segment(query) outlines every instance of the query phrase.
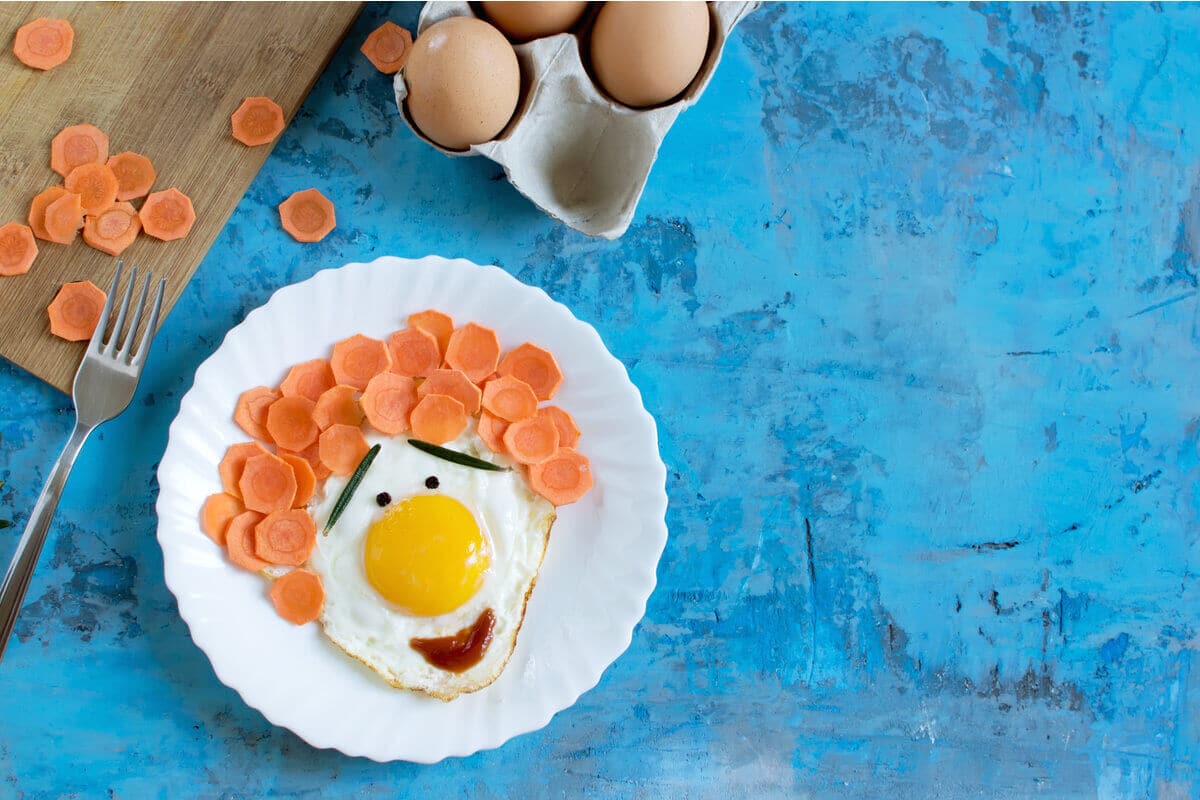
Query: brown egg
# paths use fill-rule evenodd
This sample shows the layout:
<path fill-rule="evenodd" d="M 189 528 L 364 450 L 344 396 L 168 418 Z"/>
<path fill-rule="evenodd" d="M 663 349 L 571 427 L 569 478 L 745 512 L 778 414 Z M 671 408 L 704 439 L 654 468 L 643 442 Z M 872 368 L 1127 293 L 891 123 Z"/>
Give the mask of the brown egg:
<path fill-rule="evenodd" d="M 600 10 L 592 30 L 590 51 L 593 70 L 600 85 L 611 97 L 631 107 L 647 107 L 662 104 L 683 92 L 698 73 L 707 51 L 710 21 L 706 3 L 694 0 L 687 2 L 607 2 Z"/>
<path fill-rule="evenodd" d="M 516 41 L 524 41 L 565 32 L 577 22 L 587 8 L 587 2 L 527 2 L 523 1 L 503 2 L 489 2 L 480 4 L 489 19 L 510 38 Z"/>
<path fill-rule="evenodd" d="M 516 108 L 520 85 L 520 72 L 514 49 L 502 33 L 487 22 L 471 17 L 451 17 L 434 24 L 424 31 L 414 44 L 403 72 L 408 91 L 406 106 L 415 125 L 425 136 L 447 149 L 461 150 L 494 139 L 509 122 Z"/>

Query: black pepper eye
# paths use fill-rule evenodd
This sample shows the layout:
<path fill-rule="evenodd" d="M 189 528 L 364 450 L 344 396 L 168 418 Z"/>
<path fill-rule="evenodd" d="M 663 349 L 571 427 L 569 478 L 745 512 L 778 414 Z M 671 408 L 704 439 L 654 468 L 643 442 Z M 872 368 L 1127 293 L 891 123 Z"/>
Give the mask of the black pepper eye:
<path fill-rule="evenodd" d="M 381 507 L 385 507 L 391 503 L 391 497 L 389 493 L 385 492 L 380 492 L 376 497 L 377 504 Z"/>
<path fill-rule="evenodd" d="M 439 479 L 435 476 L 429 476 L 425 481 L 425 485 L 427 489 L 433 490 L 438 488 L 440 484 Z"/>

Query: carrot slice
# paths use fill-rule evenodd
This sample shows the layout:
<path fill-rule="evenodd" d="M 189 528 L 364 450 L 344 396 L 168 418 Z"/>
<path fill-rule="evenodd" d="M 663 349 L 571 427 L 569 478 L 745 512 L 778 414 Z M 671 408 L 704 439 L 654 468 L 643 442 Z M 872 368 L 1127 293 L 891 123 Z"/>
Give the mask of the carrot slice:
<path fill-rule="evenodd" d="M 317 574 L 305 569 L 293 569 L 276 580 L 268 592 L 278 614 L 287 621 L 297 625 L 303 625 L 318 619 L 322 613 L 325 595 L 321 579 Z"/>
<path fill-rule="evenodd" d="M 307 460 L 302 456 L 288 452 L 279 452 L 279 456 L 292 467 L 297 485 L 295 498 L 292 503 L 293 507 L 300 508 L 306 506 L 315 491 L 316 481 L 316 476 L 312 467 Z"/>
<path fill-rule="evenodd" d="M 65 177 L 64 186 L 68 192 L 79 194 L 84 211 L 90 214 L 98 214 L 115 204 L 118 187 L 117 180 L 111 169 L 101 163 L 86 163 L 76 167 Z"/>
<path fill-rule="evenodd" d="M 316 544 L 316 525 L 310 514 L 305 509 L 289 509 L 268 514 L 254 529 L 255 553 L 258 557 L 272 564 L 291 566 L 299 566 L 307 560 Z"/>
<path fill-rule="evenodd" d="M 201 529 L 215 542 L 223 547 L 226 543 L 226 531 L 231 520 L 246 510 L 238 498 L 224 492 L 209 495 L 201 509 Z"/>
<path fill-rule="evenodd" d="M 234 421 L 241 429 L 254 438 L 268 442 L 274 442 L 266 427 L 266 417 L 269 406 L 281 397 L 280 392 L 265 386 L 259 386 L 246 391 L 239 396 L 234 413 Z"/>
<path fill-rule="evenodd" d="M 334 345 L 330 362 L 336 384 L 347 385 L 363 391 L 371 379 L 380 373 L 389 371 L 391 367 L 391 357 L 390 350 L 384 342 L 363 335 L 357 334 Z"/>
<path fill-rule="evenodd" d="M 548 418 L 553 422 L 559 433 L 559 446 L 565 448 L 573 448 L 580 438 L 580 431 L 570 414 L 557 406 L 546 406 L 538 409 L 537 414 L 538 418 Z"/>
<path fill-rule="evenodd" d="M 410 422 L 414 437 L 433 444 L 444 444 L 455 439 L 466 429 L 468 418 L 463 404 L 456 399 L 445 395 L 428 394 L 417 402 L 410 415 Z"/>
<path fill-rule="evenodd" d="M 543 401 L 550 400 L 560 387 L 563 380 L 563 375 L 553 355 L 544 349 L 530 343 L 525 343 L 507 353 L 496 368 L 499 376 L 511 376 L 522 380 L 532 388 L 538 400 Z"/>
<path fill-rule="evenodd" d="M 380 72 L 386 74 L 394 74 L 404 67 L 413 45 L 412 35 L 409 31 L 388 20 L 369 34 L 360 49 Z"/>
<path fill-rule="evenodd" d="M 503 441 L 503 435 L 509 426 L 508 422 L 484 410 L 480 414 L 479 422 L 477 428 L 477 433 L 484 442 L 494 453 L 508 453 Z"/>
<path fill-rule="evenodd" d="M 322 463 L 335 475 L 344 476 L 351 476 L 369 449 L 362 431 L 360 427 L 342 424 L 334 424 L 321 433 L 319 440 L 319 452 Z"/>
<path fill-rule="evenodd" d="M 50 332 L 54 335 L 69 341 L 82 341 L 90 339 L 98 323 L 107 295 L 88 280 L 63 284 L 47 309 L 50 322 Z"/>
<path fill-rule="evenodd" d="M 66 127 L 51 140 L 51 169 L 65 177 L 75 168 L 83 164 L 92 163 L 102 164 L 107 160 L 109 143 L 107 135 L 91 124 L 81 124 Z"/>
<path fill-rule="evenodd" d="M 361 425 L 364 418 L 364 414 L 357 399 L 357 391 L 354 387 L 343 385 L 335 385 L 323 392 L 317 401 L 312 417 L 322 431 L 334 424 Z"/>
<path fill-rule="evenodd" d="M 46 209 L 52 202 L 68 194 L 62 186 L 51 186 L 35 196 L 31 202 L 28 217 L 28 223 L 35 237 L 47 241 L 51 241 L 45 227 Z"/>
<path fill-rule="evenodd" d="M 274 402 L 268 407 L 266 419 L 266 428 L 272 440 L 281 448 L 293 451 L 302 451 L 316 441 L 320 431 L 313 419 L 314 402 L 305 397 L 282 397 Z"/>
<path fill-rule="evenodd" d="M 46 207 L 43 225 L 49 241 L 62 244 L 70 244 L 75 241 L 77 233 L 84 223 L 84 214 L 80 195 L 71 193 L 65 193 L 57 199 L 53 201 Z"/>
<path fill-rule="evenodd" d="M 0 276 L 14 276 L 24 274 L 28 272 L 38 253 L 38 249 L 33 232 L 30 227 L 13 222 L 0 226 Z"/>
<path fill-rule="evenodd" d="M 308 189 L 292 194 L 278 206 L 282 226 L 297 242 L 312 243 L 320 241 L 336 227 L 335 209 L 331 201 L 315 189 Z"/>
<path fill-rule="evenodd" d="M 535 417 L 515 422 L 509 425 L 502 438 L 507 451 L 519 463 L 529 465 L 541 463 L 555 454 L 559 447 L 559 433 L 552 420 L 542 417 Z"/>
<path fill-rule="evenodd" d="M 297 483 L 294 472 L 289 464 L 280 457 L 269 453 L 250 457 L 245 463 L 238 485 L 244 504 L 248 509 L 267 514 L 291 508 L 297 492 Z"/>
<path fill-rule="evenodd" d="M 536 416 L 538 402 L 533 390 L 529 385 L 518 379 L 510 376 L 503 376 L 489 381 L 482 391 L 482 406 L 493 414 L 510 422 L 515 422 Z"/>
<path fill-rule="evenodd" d="M 423 377 L 437 369 L 441 363 L 440 349 L 435 336 L 419 328 L 412 327 L 392 333 L 388 341 L 392 357 L 391 372 L 410 377 Z"/>
<path fill-rule="evenodd" d="M 577 501 L 592 487 L 594 481 L 588 459 L 571 448 L 561 448 L 547 460 L 529 467 L 529 481 L 533 490 L 556 506 L 566 505 Z"/>
<path fill-rule="evenodd" d="M 226 529 L 226 545 L 229 558 L 236 565 L 253 572 L 257 572 L 270 565 L 255 554 L 255 527 L 264 519 L 265 515 L 255 511 L 246 511 L 231 519 Z"/>
<path fill-rule="evenodd" d="M 247 146 L 257 146 L 270 143 L 282 132 L 285 126 L 284 114 L 281 107 L 269 98 L 260 96 L 246 98 L 231 116 L 232 137 Z"/>
<path fill-rule="evenodd" d="M 132 200 L 147 195 L 152 187 L 157 177 L 152 162 L 146 156 L 130 151 L 126 151 L 109 157 L 106 164 L 116 177 L 118 184 L 117 200 L 122 201 Z"/>
<path fill-rule="evenodd" d="M 335 386 L 332 372 L 327 361 L 320 359 L 314 359 L 296 365 L 291 368 L 280 386 L 280 390 L 283 396 L 298 396 L 307 398 L 315 403 L 325 391 Z"/>
<path fill-rule="evenodd" d="M 418 397 L 423 397 L 428 394 L 441 394 L 450 396 L 459 400 L 464 406 L 468 415 L 474 415 L 479 413 L 482 396 L 482 392 L 461 370 L 449 369 L 436 369 L 429 373 L 417 390 Z"/>
<path fill-rule="evenodd" d="M 498 339 L 494 331 L 476 323 L 469 323 L 451 333 L 446 349 L 445 358 L 446 367 L 462 370 L 473 382 L 478 383 L 496 371 L 500 355 L 500 347 Z"/>
<path fill-rule="evenodd" d="M 319 450 L 319 441 L 314 441 L 311 445 L 301 451 L 290 451 L 282 449 L 277 449 L 277 454 L 282 457 L 286 455 L 293 455 L 302 459 L 308 462 L 317 480 L 322 481 L 329 477 L 331 473 L 327 467 L 320 461 Z"/>
<path fill-rule="evenodd" d="M 175 188 L 151 193 L 144 202 L 139 214 L 143 229 L 150 236 L 166 241 L 181 239 L 188 234 L 195 220 L 195 212 L 190 198 Z"/>
<path fill-rule="evenodd" d="M 415 382 L 410 378 L 387 371 L 376 376 L 368 383 L 360 401 L 362 410 L 371 426 L 380 432 L 389 435 L 398 435 L 408 429 L 410 413 L 417 401 Z"/>
<path fill-rule="evenodd" d="M 407 322 L 409 326 L 419 328 L 435 336 L 438 342 L 440 354 L 444 357 L 450 337 L 454 330 L 453 319 L 445 313 L 432 309 L 408 315 Z"/>
<path fill-rule="evenodd" d="M 85 219 L 83 235 L 84 242 L 93 248 L 110 255 L 118 255 L 136 240 L 138 234 L 141 230 L 141 224 L 136 210 L 129 202 L 119 202 L 97 215 L 88 215 Z"/>
<path fill-rule="evenodd" d="M 242 496 L 239 485 L 246 461 L 250 458 L 269 453 L 259 442 L 247 442 L 231 445 L 227 450 L 219 465 L 219 471 L 224 491 L 240 500 Z"/>
<path fill-rule="evenodd" d="M 25 24 L 17 30 L 13 46 L 14 55 L 25 65 L 41 70 L 49 70 L 65 62 L 71 54 L 73 46 L 74 31 L 69 21 L 42 17 Z"/>

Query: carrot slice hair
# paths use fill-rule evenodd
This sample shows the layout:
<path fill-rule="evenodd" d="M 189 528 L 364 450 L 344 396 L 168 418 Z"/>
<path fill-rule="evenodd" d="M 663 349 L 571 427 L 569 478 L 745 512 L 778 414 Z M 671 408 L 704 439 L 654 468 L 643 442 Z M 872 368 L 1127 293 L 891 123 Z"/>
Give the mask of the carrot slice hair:
<path fill-rule="evenodd" d="M 413 379 L 387 371 L 376 376 L 368 383 L 360 401 L 361 406 L 367 420 L 377 431 L 389 435 L 397 435 L 407 430 L 409 426 L 409 416 L 417 401 L 415 384 Z"/>
<path fill-rule="evenodd" d="M 205 501 L 201 510 L 201 529 L 220 546 L 224 547 L 226 543 L 226 531 L 231 520 L 246 510 L 239 499 L 225 492 L 221 492 L 209 496 Z"/>
<path fill-rule="evenodd" d="M 84 223 L 84 214 L 80 194 L 66 193 L 64 189 L 64 194 L 47 205 L 44 216 L 43 225 L 49 241 L 61 244 L 70 244 L 75 241 L 77 233 Z"/>
<path fill-rule="evenodd" d="M 293 451 L 301 451 L 313 444 L 319 435 L 319 430 L 313 418 L 314 402 L 304 397 L 282 397 L 271 404 L 268 408 L 266 418 L 266 428 L 272 440 L 281 448 Z"/>
<path fill-rule="evenodd" d="M 351 476 L 369 449 L 367 442 L 360 427 L 342 424 L 334 424 L 321 433 L 319 441 L 319 452 L 322 463 L 335 475 L 344 476 Z"/>
<path fill-rule="evenodd" d="M 236 565 L 253 572 L 257 572 L 270 565 L 255 554 L 255 528 L 266 516 L 256 511 L 246 511 L 231 519 L 226 529 L 226 547 L 229 558 Z"/>
<path fill-rule="evenodd" d="M 319 450 L 319 441 L 314 441 L 311 445 L 301 451 L 291 451 L 280 449 L 276 453 L 282 457 L 285 455 L 293 455 L 302 459 L 308 462 L 317 480 L 322 481 L 329 477 L 331 473 L 327 467 L 320 461 Z"/>
<path fill-rule="evenodd" d="M 238 499 L 242 498 L 239 482 L 246 462 L 249 458 L 269 453 L 259 442 L 248 442 L 231 445 L 227 450 L 218 467 L 224 491 Z"/>
<path fill-rule="evenodd" d="M 132 200 L 147 195 L 152 187 L 157 177 L 152 162 L 145 156 L 129 150 L 109 157 L 106 164 L 116 177 L 118 184 L 117 201 Z"/>
<path fill-rule="evenodd" d="M 360 50 L 382 74 L 394 74 L 404 67 L 413 46 L 413 40 L 410 32 L 390 21 L 386 21 L 365 38 Z"/>
<path fill-rule="evenodd" d="M 444 357 L 450 337 L 454 330 L 453 319 L 448 315 L 433 309 L 429 309 L 409 315 L 406 322 L 409 326 L 419 328 L 433 335 L 437 339 L 440 354 Z"/>
<path fill-rule="evenodd" d="M 270 143 L 282 132 L 285 126 L 284 114 L 281 107 L 267 96 L 247 97 L 231 116 L 231 129 L 233 137 L 246 146 L 257 146 Z"/>
<path fill-rule="evenodd" d="M 483 389 L 482 404 L 485 409 L 509 422 L 514 422 L 535 417 L 538 403 L 536 395 L 530 386 L 519 379 L 509 376 L 503 376 L 489 381 Z"/>
<path fill-rule="evenodd" d="M 291 368 L 280 386 L 280 390 L 283 396 L 299 396 L 317 402 L 323 393 L 335 385 L 333 375 L 328 362 L 323 359 L 315 359 L 295 365 Z"/>
<path fill-rule="evenodd" d="M 509 424 L 502 438 L 506 449 L 513 458 L 520 463 L 529 465 L 542 463 L 555 454 L 559 447 L 559 433 L 552 420 L 544 417 L 534 417 Z"/>
<path fill-rule="evenodd" d="M 269 406 L 282 396 L 278 391 L 265 386 L 260 386 L 245 391 L 239 396 L 234 413 L 234 422 L 249 435 L 257 439 L 268 442 L 274 442 L 266 427 L 266 417 Z"/>
<path fill-rule="evenodd" d="M 104 163 L 86 163 L 76 167 L 65 177 L 64 186 L 68 192 L 79 194 L 84 211 L 89 214 L 99 214 L 115 203 L 118 189 L 117 178 Z"/>
<path fill-rule="evenodd" d="M 13 276 L 27 273 L 32 265 L 38 253 L 38 248 L 31 228 L 11 221 L 0 227 L 0 276 Z"/>
<path fill-rule="evenodd" d="M 74 30 L 67 20 L 42 17 L 25 24 L 17 30 L 13 46 L 13 53 L 20 61 L 28 66 L 41 70 L 49 70 L 65 62 L 71 54 L 73 47 Z"/>
<path fill-rule="evenodd" d="M 323 609 L 325 594 L 321 580 L 317 574 L 305 569 L 293 569 L 276 580 L 268 592 L 278 614 L 287 621 L 297 625 L 303 625 L 318 619 Z"/>
<path fill-rule="evenodd" d="M 456 399 L 445 395 L 429 394 L 419 400 L 411 413 L 410 419 L 413 435 L 417 438 L 433 444 L 444 444 L 455 439 L 466 429 L 468 418 L 463 404 Z"/>
<path fill-rule="evenodd" d="M 563 380 L 563 375 L 553 355 L 544 349 L 530 343 L 525 343 L 510 351 L 500 362 L 497 368 L 498 375 L 516 377 L 530 386 L 540 402 L 551 399 L 560 387 Z"/>
<path fill-rule="evenodd" d="M 577 501 L 593 486 L 594 480 L 588 459 L 571 448 L 560 448 L 552 457 L 529 468 L 529 481 L 533 490 L 556 506 L 566 505 Z"/>
<path fill-rule="evenodd" d="M 448 367 L 461 370 L 474 382 L 478 383 L 495 372 L 500 357 L 500 346 L 495 331 L 475 323 L 469 323 L 451 333 L 446 349 L 445 362 Z"/>
<path fill-rule="evenodd" d="M 410 377 L 424 377 L 441 365 L 440 349 L 435 336 L 419 328 L 411 327 L 393 333 L 387 340 L 392 357 L 391 372 Z"/>
<path fill-rule="evenodd" d="M 389 371 L 391 367 L 391 356 L 390 351 L 385 342 L 358 334 L 334 344 L 330 364 L 336 383 L 351 386 L 359 390 L 364 390 L 371 379 L 380 373 Z"/>
<path fill-rule="evenodd" d="M 313 418 L 321 431 L 325 430 L 334 424 L 361 425 L 364 418 L 364 414 L 357 399 L 357 391 L 354 387 L 343 385 L 334 385 L 321 394 L 314 407 Z"/>
<path fill-rule="evenodd" d="M 108 156 L 109 141 L 107 135 L 95 126 L 90 124 L 80 124 L 66 127 L 51 140 L 51 169 L 65 177 L 75 168 L 86 163 L 104 163 Z"/>
<path fill-rule="evenodd" d="M 85 219 L 83 234 L 84 241 L 93 248 L 110 255 L 118 255 L 134 242 L 142 228 L 137 212 L 129 202 L 118 202 L 98 215 L 88 215 Z"/>
<path fill-rule="evenodd" d="M 305 509 L 289 509 L 271 513 L 256 525 L 254 530 L 255 554 L 261 559 L 273 564 L 288 566 L 299 566 L 307 560 L 316 544 L 316 528 L 314 520 Z"/>
<path fill-rule="evenodd" d="M 46 210 L 48 206 L 68 193 L 62 186 L 53 186 L 44 190 L 32 199 L 28 216 L 28 223 L 35 237 L 47 241 L 51 241 L 50 237 L 45 228 Z"/>
<path fill-rule="evenodd" d="M 546 406 L 538 409 L 537 416 L 548 418 L 553 422 L 559 433 L 559 447 L 573 448 L 580 438 L 580 431 L 574 420 L 569 413 L 557 406 Z"/>
<path fill-rule="evenodd" d="M 297 242 L 312 243 L 320 241 L 336 227 L 336 216 L 334 207 L 331 201 L 315 189 L 308 189 L 292 194 L 278 206 L 282 226 Z"/>
<path fill-rule="evenodd" d="M 81 281 L 63 284 L 47 309 L 50 322 L 50 332 L 54 335 L 69 341 L 82 341 L 90 339 L 98 323 L 106 297 L 105 293 L 89 281 Z"/>
<path fill-rule="evenodd" d="M 143 229 L 147 235 L 166 241 L 184 238 L 190 232 L 195 220 L 195 212 L 190 198 L 175 188 L 151 193 L 144 202 L 139 214 Z"/>
<path fill-rule="evenodd" d="M 288 452 L 280 452 L 278 456 L 292 467 L 295 477 L 297 486 L 295 496 L 292 505 L 297 508 L 304 507 L 312 497 L 315 491 L 316 481 L 316 476 L 312 467 L 304 457 Z"/>
<path fill-rule="evenodd" d="M 417 390 L 418 397 L 423 397 L 428 394 L 441 394 L 450 396 L 459 400 L 464 406 L 468 415 L 474 415 L 479 413 L 482 397 L 482 392 L 461 370 L 449 369 L 437 369 L 432 371 L 420 385 Z"/>
<path fill-rule="evenodd" d="M 477 433 L 484 442 L 494 453 L 508 453 L 503 441 L 503 435 L 509 426 L 508 422 L 484 410 L 480 414 L 479 422 L 477 428 Z"/>
<path fill-rule="evenodd" d="M 297 492 L 297 483 L 294 472 L 288 463 L 276 455 L 267 453 L 250 457 L 245 463 L 238 485 L 244 505 L 248 509 L 267 514 L 291 508 Z"/>

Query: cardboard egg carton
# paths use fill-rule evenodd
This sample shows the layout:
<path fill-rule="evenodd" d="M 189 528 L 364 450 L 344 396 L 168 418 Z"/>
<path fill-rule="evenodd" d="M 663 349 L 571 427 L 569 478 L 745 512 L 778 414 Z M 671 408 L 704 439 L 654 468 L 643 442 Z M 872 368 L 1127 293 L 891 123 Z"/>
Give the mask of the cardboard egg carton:
<path fill-rule="evenodd" d="M 610 99 L 593 83 L 581 54 L 587 34 L 564 33 L 513 45 L 521 68 L 521 91 L 514 117 L 496 139 L 463 151 L 446 150 L 427 138 L 414 125 L 406 109 L 407 88 L 402 72 L 395 76 L 395 100 L 406 123 L 416 135 L 449 156 L 483 155 L 501 165 L 510 183 L 544 212 L 587 235 L 615 239 L 627 230 L 664 137 L 679 114 L 699 99 L 717 66 L 729 31 L 758 4 L 754 2 L 710 2 L 710 40 L 707 54 L 696 77 L 678 100 L 667 105 L 644 110 L 632 109 Z M 458 1 L 427 2 L 419 16 L 418 35 L 435 22 L 453 16 L 479 16 L 471 3 Z M 596 10 L 588 9 L 582 29 L 589 27 Z"/>

